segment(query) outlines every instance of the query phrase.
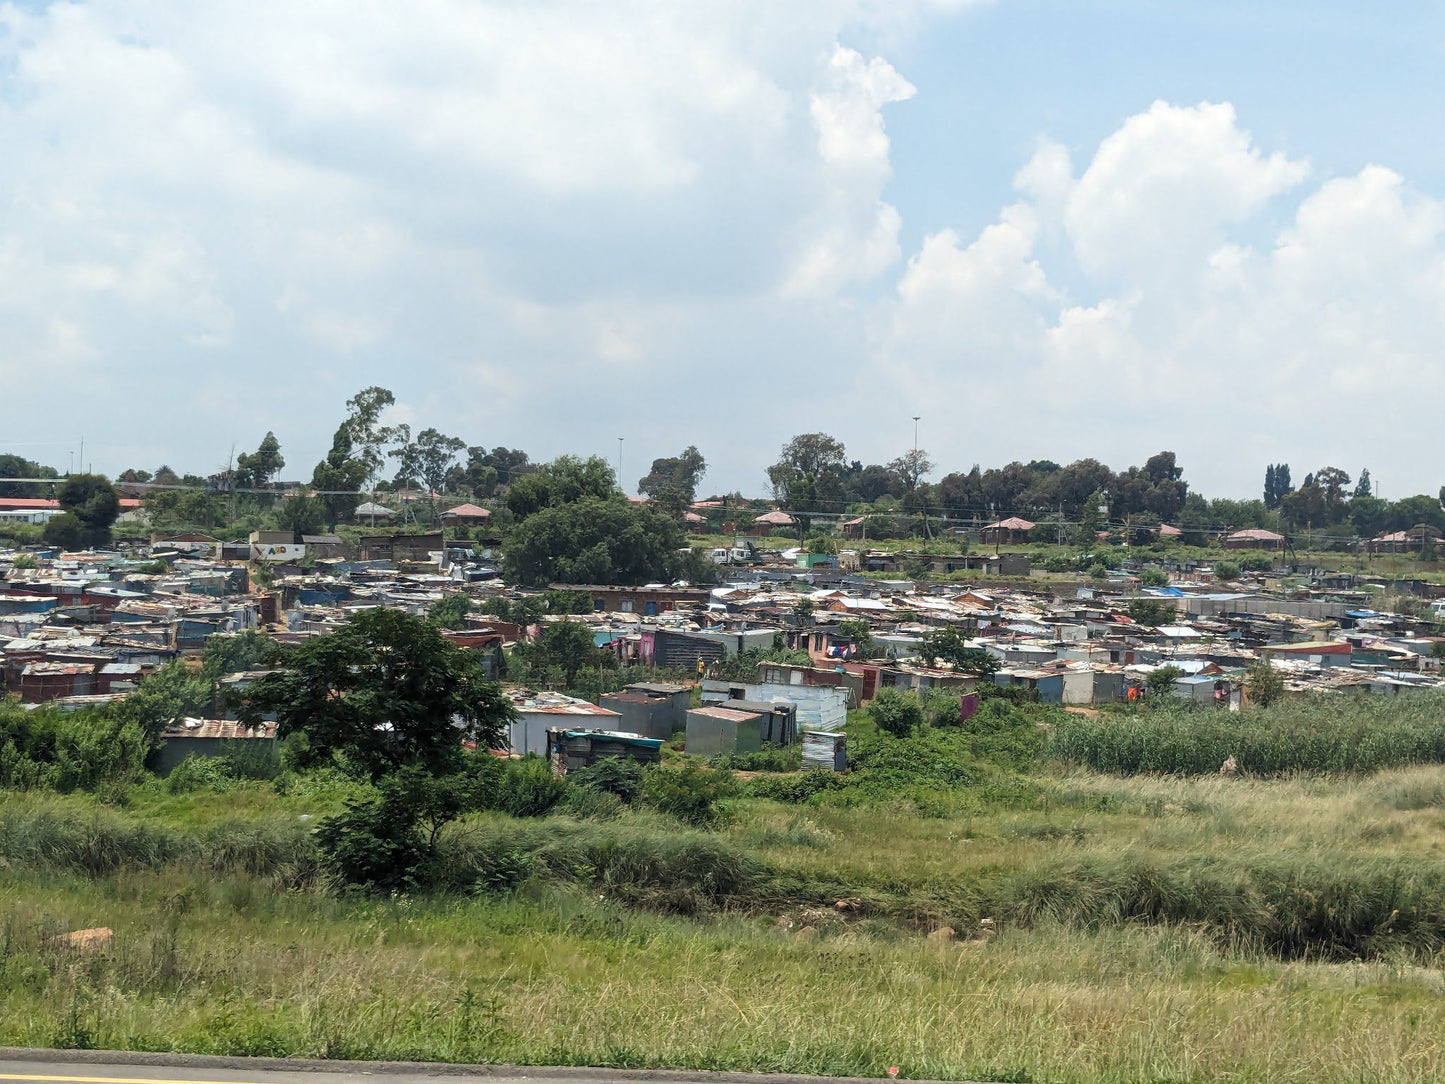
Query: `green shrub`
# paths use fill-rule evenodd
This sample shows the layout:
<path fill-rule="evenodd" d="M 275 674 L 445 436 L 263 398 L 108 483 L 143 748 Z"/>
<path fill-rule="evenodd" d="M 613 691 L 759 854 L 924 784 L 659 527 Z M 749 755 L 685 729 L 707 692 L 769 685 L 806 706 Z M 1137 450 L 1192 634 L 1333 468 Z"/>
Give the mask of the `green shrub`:
<path fill-rule="evenodd" d="M 733 792 L 731 776 L 707 769 L 690 762 L 678 770 L 659 766 L 646 769 L 638 796 L 640 804 L 676 818 L 684 823 L 698 827 L 713 827 L 719 820 L 718 800 Z"/>
<path fill-rule="evenodd" d="M 981 703 L 977 711 L 963 723 L 963 733 L 967 735 L 969 750 L 976 758 L 1018 771 L 1034 768 L 1042 758 L 1048 746 L 1047 732 L 1035 721 L 1034 715 L 1039 709 L 1026 709 L 1002 699 L 990 699 Z"/>
<path fill-rule="evenodd" d="M 878 692 L 869 707 L 869 713 L 880 731 L 899 738 L 907 737 L 922 726 L 924 719 L 922 708 L 916 695 L 891 688 L 884 688 Z"/>
<path fill-rule="evenodd" d="M 1238 564 L 1228 561 L 1220 561 L 1215 563 L 1214 568 L 1214 574 L 1216 579 L 1225 581 L 1237 579 L 1241 573 L 1241 569 Z"/>
<path fill-rule="evenodd" d="M 808 771 L 789 775 L 756 777 L 744 784 L 743 792 L 749 796 L 791 803 L 805 802 L 820 794 L 840 790 L 853 784 L 857 779 L 825 769 L 812 769 Z"/>
<path fill-rule="evenodd" d="M 589 786 L 574 786 L 560 804 L 554 807 L 554 811 L 582 820 L 604 821 L 619 818 L 628 807 L 615 793 Z"/>
<path fill-rule="evenodd" d="M 613 795 L 622 802 L 632 804 L 642 784 L 644 766 L 628 757 L 607 756 L 586 767 L 569 772 L 566 779 L 575 788 L 584 788 Z"/>
<path fill-rule="evenodd" d="M 432 851 L 419 829 L 417 813 L 401 802 L 377 797 L 349 802 L 345 811 L 322 821 L 316 832 L 317 843 L 327 863 L 340 878 L 350 884 L 385 889 L 409 889 L 417 886 L 423 866 L 432 858 Z"/>
<path fill-rule="evenodd" d="M 93 790 L 105 783 L 131 781 L 141 774 L 149 746 L 142 728 L 110 709 L 88 709 L 69 713 L 52 708 L 24 709 L 14 700 L 0 701 L 0 785 L 12 789 Z"/>
<path fill-rule="evenodd" d="M 172 794 L 188 793 L 203 790 L 222 792 L 230 788 L 235 782 L 221 758 L 195 754 L 191 754 L 174 767 L 164 778 L 165 789 Z"/>
<path fill-rule="evenodd" d="M 731 771 L 796 772 L 801 766 L 801 744 L 783 747 L 767 745 L 760 751 L 742 754 L 724 755 L 709 758 L 708 764 L 715 768 Z"/>
<path fill-rule="evenodd" d="M 550 763 L 542 757 L 529 756 L 518 760 L 501 761 L 496 758 L 489 758 L 502 766 L 501 772 L 490 781 L 491 791 L 485 798 L 481 807 L 504 812 L 514 817 L 543 817 L 560 803 L 567 794 L 569 787 L 567 779 L 554 775 Z"/>
<path fill-rule="evenodd" d="M 436 867 L 446 871 L 447 886 L 483 891 L 508 890 L 530 877 L 587 885 L 622 901 L 661 910 L 692 914 L 748 893 L 759 882 L 763 870 L 744 853 L 714 837 L 672 824 L 572 824 L 554 819 L 523 821 L 492 819 L 476 823 L 442 837 Z"/>

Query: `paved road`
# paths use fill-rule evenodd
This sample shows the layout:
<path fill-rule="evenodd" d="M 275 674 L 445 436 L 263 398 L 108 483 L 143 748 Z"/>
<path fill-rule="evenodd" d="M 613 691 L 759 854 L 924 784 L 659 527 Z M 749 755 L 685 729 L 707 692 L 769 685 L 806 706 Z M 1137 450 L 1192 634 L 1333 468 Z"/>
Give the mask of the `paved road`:
<path fill-rule="evenodd" d="M 788 1075 L 500 1066 L 460 1066 L 416 1063 L 319 1061 L 306 1059 L 230 1058 L 189 1055 L 165 1055 L 106 1052 L 43 1051 L 0 1048 L 0 1084 L 378 1084 L 377 1076 L 388 1077 L 387 1084 L 455 1084 L 464 1079 L 491 1084 L 725 1084 L 817 1084 L 824 1081 L 841 1082 L 848 1078 L 825 1078 Z"/>

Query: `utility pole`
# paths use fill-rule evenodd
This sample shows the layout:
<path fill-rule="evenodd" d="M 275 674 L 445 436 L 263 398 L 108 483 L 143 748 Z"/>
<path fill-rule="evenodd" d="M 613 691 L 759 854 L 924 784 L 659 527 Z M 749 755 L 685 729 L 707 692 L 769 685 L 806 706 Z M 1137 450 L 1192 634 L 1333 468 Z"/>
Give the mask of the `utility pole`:
<path fill-rule="evenodd" d="M 235 446 L 234 441 L 231 446 L 226 471 L 226 481 L 228 492 L 227 530 L 230 531 L 234 520 L 235 496 L 235 489 L 236 481 L 234 472 Z"/>
<path fill-rule="evenodd" d="M 617 482 L 619 489 L 625 493 L 625 488 L 622 482 L 622 466 L 623 444 L 625 438 L 619 435 L 618 440 L 617 465 Z"/>

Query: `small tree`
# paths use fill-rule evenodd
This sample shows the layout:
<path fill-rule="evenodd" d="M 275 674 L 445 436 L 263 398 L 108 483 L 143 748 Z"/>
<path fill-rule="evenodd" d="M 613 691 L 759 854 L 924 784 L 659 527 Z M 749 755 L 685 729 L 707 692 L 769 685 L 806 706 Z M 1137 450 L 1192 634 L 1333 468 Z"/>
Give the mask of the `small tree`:
<path fill-rule="evenodd" d="M 1261 707 L 1265 707 L 1279 700 L 1286 692 L 1284 676 L 1266 659 L 1261 658 L 1251 665 L 1248 671 L 1246 681 L 1246 692 L 1251 703 Z"/>
<path fill-rule="evenodd" d="M 580 670 L 615 666 L 616 659 L 614 655 L 597 647 L 592 631 L 587 625 L 573 621 L 561 621 L 544 624 L 536 641 L 522 650 L 525 660 L 537 670 L 561 669 L 570 685 Z"/>
<path fill-rule="evenodd" d="M 1171 665 L 1164 665 L 1150 671 L 1146 677 L 1146 686 L 1151 697 L 1164 695 L 1169 693 L 1182 675 L 1182 671 L 1178 667 Z"/>
<path fill-rule="evenodd" d="M 485 677 L 480 656 L 450 643 L 433 624 L 397 610 L 379 608 L 361 612 L 332 634 L 307 641 L 290 652 L 281 671 L 257 680 L 239 714 L 246 723 L 258 724 L 263 713 L 275 712 L 281 739 L 297 733 L 305 739 L 296 755 L 302 764 L 342 763 L 375 780 L 407 765 L 417 764 L 432 774 L 448 774 L 460 769 L 463 738 L 485 747 L 499 745 L 516 713 L 498 686 Z"/>
<path fill-rule="evenodd" d="M 106 545 L 110 541 L 112 525 L 118 517 L 120 508 L 118 495 L 104 475 L 82 474 L 71 477 L 60 488 L 56 498 L 65 511 L 47 524 L 44 534 L 46 543 L 74 548 Z"/>
<path fill-rule="evenodd" d="M 432 604 L 428 611 L 428 620 L 439 628 L 451 630 L 465 629 L 467 616 L 471 609 L 471 600 L 465 593 L 453 592 L 445 595 Z"/>
<path fill-rule="evenodd" d="M 1175 616 L 1176 612 L 1172 606 L 1160 601 L 1148 599 L 1133 599 L 1128 606 L 1128 616 L 1138 624 L 1151 627 L 1157 627 L 1166 623 Z"/>

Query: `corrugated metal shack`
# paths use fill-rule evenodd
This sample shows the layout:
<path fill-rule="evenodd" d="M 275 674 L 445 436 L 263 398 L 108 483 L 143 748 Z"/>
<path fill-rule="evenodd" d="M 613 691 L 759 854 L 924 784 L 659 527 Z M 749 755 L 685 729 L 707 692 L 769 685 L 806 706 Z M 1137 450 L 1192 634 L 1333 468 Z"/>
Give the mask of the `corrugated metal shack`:
<path fill-rule="evenodd" d="M 744 683 L 716 680 L 704 680 L 702 698 L 705 705 L 726 705 L 730 699 L 766 703 L 778 701 L 795 704 L 797 729 L 803 730 L 840 731 L 846 722 L 850 690 L 842 687 Z"/>
<path fill-rule="evenodd" d="M 587 767 L 606 757 L 620 757 L 646 764 L 660 763 L 662 740 L 637 734 L 611 731 L 568 729 L 552 729 L 547 732 L 547 753 L 556 773 L 561 774 Z"/>
<path fill-rule="evenodd" d="M 776 701 L 768 702 L 758 702 L 743 700 L 728 700 L 724 706 L 731 710 L 757 713 L 761 718 L 763 727 L 762 734 L 763 742 L 779 746 L 793 745 L 797 740 L 797 707 L 791 702 Z"/>
<path fill-rule="evenodd" d="M 752 712 L 734 710 L 723 707 L 705 707 L 689 710 L 687 717 L 685 752 L 691 755 L 704 757 L 741 754 L 760 751 L 762 747 L 763 716 Z"/>
<path fill-rule="evenodd" d="M 598 730 L 608 729 L 617 724 L 619 717 L 616 713 L 589 702 L 554 692 L 533 692 L 529 690 L 519 690 L 509 694 L 518 717 L 509 727 L 508 747 L 512 753 L 524 756 L 530 754 L 543 755 L 547 752 L 548 732 L 570 722 L 573 727 L 582 728 L 589 722 L 597 726 Z"/>
<path fill-rule="evenodd" d="M 606 694 L 599 698 L 599 705 L 618 714 L 621 718 L 619 730 L 665 739 L 686 728 L 686 714 L 691 702 L 691 690 L 687 686 L 656 683 L 635 683 L 616 693 Z"/>
<path fill-rule="evenodd" d="M 279 755 L 276 745 L 277 724 L 267 722 L 253 728 L 232 720 L 186 718 L 166 728 L 161 734 L 162 743 L 153 755 L 153 768 L 159 774 L 166 775 L 189 756 L 219 756 L 236 751 L 259 758 L 273 758 Z"/>
<path fill-rule="evenodd" d="M 847 770 L 846 737 L 840 733 L 812 731 L 804 731 L 802 746 L 802 770 L 821 769 L 842 773 Z"/>

